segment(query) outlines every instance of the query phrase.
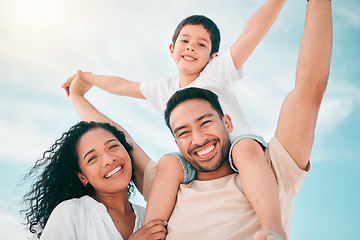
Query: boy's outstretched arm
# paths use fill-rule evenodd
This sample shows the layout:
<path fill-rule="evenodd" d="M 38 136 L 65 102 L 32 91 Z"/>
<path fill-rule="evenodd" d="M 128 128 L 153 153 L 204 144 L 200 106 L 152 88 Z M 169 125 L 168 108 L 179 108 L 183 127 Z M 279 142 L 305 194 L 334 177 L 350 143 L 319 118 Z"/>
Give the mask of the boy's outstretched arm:
<path fill-rule="evenodd" d="M 92 105 L 84 98 L 84 96 L 88 90 L 92 87 L 92 85 L 77 79 L 72 82 L 68 89 L 69 91 L 69 98 L 82 121 L 88 121 L 105 122 L 117 127 L 120 131 L 124 132 L 127 141 L 133 148 L 132 155 L 133 159 L 133 163 L 135 171 L 135 183 L 139 191 L 143 194 L 143 180 L 145 169 L 147 165 L 151 160 L 150 158 L 131 137 L 126 130 L 106 116 L 101 113 Z"/>
<path fill-rule="evenodd" d="M 127 80 L 123 78 L 114 76 L 110 76 L 96 75 L 89 72 L 83 72 L 78 70 L 76 74 L 67 79 L 67 81 L 61 86 L 67 91 L 68 96 L 69 94 L 68 90 L 71 84 L 75 79 L 78 80 L 87 82 L 89 84 L 94 85 L 110 93 L 118 95 L 125 96 L 142 99 L 145 99 L 140 90 L 140 83 Z"/>
<path fill-rule="evenodd" d="M 239 37 L 236 41 L 232 46 L 230 50 L 231 55 L 236 69 L 239 69 L 245 62 L 252 53 L 261 40 L 262 40 L 273 24 L 278 16 L 286 0 L 268 0 L 262 7 L 255 12 L 245 25 L 244 29 Z"/>

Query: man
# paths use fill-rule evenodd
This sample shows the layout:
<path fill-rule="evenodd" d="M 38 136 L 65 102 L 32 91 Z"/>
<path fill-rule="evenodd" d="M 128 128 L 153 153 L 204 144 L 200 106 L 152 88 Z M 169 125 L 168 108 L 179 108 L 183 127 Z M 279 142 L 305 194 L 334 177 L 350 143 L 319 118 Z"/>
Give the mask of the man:
<path fill-rule="evenodd" d="M 183 156 L 197 171 L 199 179 L 189 184 L 181 186 L 178 193 L 177 202 L 168 224 L 168 232 L 167 239 L 251 239 L 255 232 L 260 230 L 260 224 L 255 214 L 256 208 L 250 204 L 244 193 L 255 189 L 243 189 L 241 184 L 226 158 L 230 155 L 234 157 L 238 152 L 229 152 L 230 144 L 228 135 L 232 130 L 232 125 L 230 117 L 222 114 L 221 109 L 216 99 L 212 94 L 200 89 L 189 88 L 178 92 L 169 100 L 165 114 L 165 118 L 170 129 Z M 289 234 L 293 202 L 296 194 L 306 173 L 310 168 L 309 160 L 314 138 L 314 132 L 319 109 L 327 83 L 331 56 L 332 38 L 331 6 L 329 0 L 310 0 L 308 4 L 305 28 L 300 48 L 298 61 L 295 87 L 284 100 L 281 110 L 275 135 L 270 142 L 265 154 L 277 182 L 283 223 L 288 236 Z M 256 239 L 272 239 L 268 233 L 258 233 Z M 243 177 L 256 177 L 257 172 L 243 171 L 249 175 Z M 258 163 L 259 168 L 268 163 Z M 157 167 L 161 169 L 161 161 Z"/>
<path fill-rule="evenodd" d="M 227 161 L 230 145 L 227 134 L 232 130 L 231 120 L 227 115 L 221 116 L 206 99 L 197 99 L 183 100 L 169 110 L 169 125 L 175 136 L 179 149 L 186 159 L 197 169 L 199 180 L 194 181 L 190 184 L 181 186 L 178 195 L 178 200 L 168 224 L 168 234 L 167 239 L 251 239 L 260 229 L 260 223 L 244 192 L 257 189 L 242 189 L 241 184 Z M 287 233 L 289 235 L 292 207 L 294 198 L 303 178 L 310 167 L 309 159 L 314 137 L 314 133 L 318 112 L 327 83 L 331 56 L 332 38 L 331 5 L 329 0 L 310 0 L 308 3 L 305 27 L 300 49 L 298 61 L 295 87 L 285 99 L 281 110 L 275 134 L 266 151 L 266 159 L 273 169 L 272 173 L 277 181 L 282 215 L 282 222 Z M 82 119 L 115 123 L 97 111 L 82 97 L 91 86 L 75 81 L 70 86 L 70 99 Z M 150 186 L 149 173 L 153 172 L 153 163 L 125 131 L 127 139 L 134 147 L 133 154 L 137 188 L 146 196 Z M 197 157 L 197 152 L 203 150 L 210 152 L 208 159 L 201 159 Z M 258 233 L 256 239 L 272 239 L 268 233 Z M 249 172 L 250 176 L 257 172 Z M 119 129 L 124 130 L 118 125 Z"/>

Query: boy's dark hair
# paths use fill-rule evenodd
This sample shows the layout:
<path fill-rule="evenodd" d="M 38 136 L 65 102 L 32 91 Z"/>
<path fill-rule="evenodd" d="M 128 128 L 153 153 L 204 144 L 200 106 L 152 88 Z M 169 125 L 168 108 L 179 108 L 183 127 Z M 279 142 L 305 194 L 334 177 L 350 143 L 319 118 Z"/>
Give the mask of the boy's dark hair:
<path fill-rule="evenodd" d="M 202 25 L 208 32 L 210 36 L 212 48 L 211 51 L 210 56 L 215 53 L 219 52 L 220 38 L 220 32 L 216 24 L 210 19 L 209 18 L 202 15 L 193 15 L 188 17 L 181 21 L 175 30 L 172 38 L 172 42 L 174 46 L 180 32 L 185 25 Z"/>
<path fill-rule="evenodd" d="M 174 108 L 179 105 L 179 104 L 188 100 L 195 99 L 202 99 L 210 103 L 213 109 L 218 113 L 220 117 L 224 116 L 221 106 L 219 102 L 218 97 L 216 94 L 209 90 L 204 89 L 195 87 L 189 87 L 191 88 L 187 88 L 180 90 L 179 90 L 173 94 L 171 98 L 169 99 L 166 105 L 166 108 L 164 112 L 164 117 L 167 125 L 172 132 L 169 121 L 170 121 L 170 115 Z"/>

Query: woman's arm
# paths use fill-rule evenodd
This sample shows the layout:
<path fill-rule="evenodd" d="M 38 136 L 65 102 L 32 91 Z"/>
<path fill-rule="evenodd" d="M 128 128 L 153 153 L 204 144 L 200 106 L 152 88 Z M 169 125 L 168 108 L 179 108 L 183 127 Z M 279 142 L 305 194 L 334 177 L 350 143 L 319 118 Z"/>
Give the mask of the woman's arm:
<path fill-rule="evenodd" d="M 149 161 L 153 161 L 150 158 L 131 137 L 127 131 L 122 127 L 106 116 L 101 113 L 91 104 L 84 98 L 84 96 L 92 86 L 84 81 L 79 80 L 75 79 L 69 87 L 69 98 L 82 121 L 87 121 L 106 122 L 116 127 L 125 134 L 127 141 L 132 145 L 133 149 L 132 155 L 135 172 L 135 183 L 138 189 L 142 193 L 143 191 L 143 180 L 145 169 Z"/>

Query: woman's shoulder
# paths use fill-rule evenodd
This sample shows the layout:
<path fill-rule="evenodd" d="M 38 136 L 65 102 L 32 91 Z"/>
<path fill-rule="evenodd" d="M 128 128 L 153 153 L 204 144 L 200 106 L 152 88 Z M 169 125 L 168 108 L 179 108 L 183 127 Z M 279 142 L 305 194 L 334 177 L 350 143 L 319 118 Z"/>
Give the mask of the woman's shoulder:
<path fill-rule="evenodd" d="M 95 205 L 96 205 L 95 200 L 88 196 L 83 196 L 83 197 L 66 200 L 58 204 L 53 211 L 53 215 L 54 214 L 57 212 L 61 213 L 62 215 L 66 214 L 70 215 L 77 214 L 90 206 Z"/>

